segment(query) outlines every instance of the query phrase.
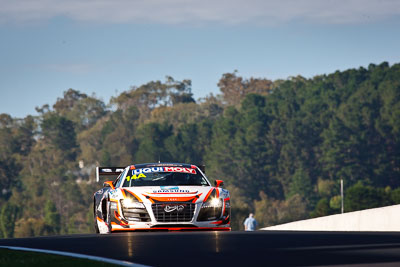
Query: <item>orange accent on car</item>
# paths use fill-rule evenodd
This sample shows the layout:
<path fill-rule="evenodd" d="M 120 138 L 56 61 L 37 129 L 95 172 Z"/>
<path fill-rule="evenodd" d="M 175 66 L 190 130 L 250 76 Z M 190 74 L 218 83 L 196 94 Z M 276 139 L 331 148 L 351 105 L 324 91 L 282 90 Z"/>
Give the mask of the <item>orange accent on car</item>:
<path fill-rule="evenodd" d="M 183 202 L 191 201 L 198 198 L 192 196 L 190 197 L 152 197 L 148 198 L 151 200 L 155 200 L 161 202 L 166 202 L 170 201 Z"/>
<path fill-rule="evenodd" d="M 212 192 L 212 191 L 216 189 L 213 189 L 215 188 L 211 189 L 210 190 L 206 196 L 204 200 L 204 202 L 206 202 L 208 198 Z"/>
<path fill-rule="evenodd" d="M 200 194 L 196 195 L 192 202 L 193 203 L 194 203 L 199 199 L 202 194 L 201 192 Z"/>
<path fill-rule="evenodd" d="M 104 223 L 104 221 L 100 218 L 97 216 L 97 220 Z"/>
<path fill-rule="evenodd" d="M 150 202 L 154 204 L 155 202 L 154 201 L 150 196 L 142 194 L 150 201 Z"/>
<path fill-rule="evenodd" d="M 187 192 L 181 193 L 183 192 L 177 193 L 147 193 L 150 194 L 196 194 L 198 191 L 194 192 Z"/>
<path fill-rule="evenodd" d="M 119 218 L 121 217 L 117 211 L 114 211 L 114 215 L 116 219 L 120 222 L 120 225 L 128 225 Z"/>
<path fill-rule="evenodd" d="M 104 182 L 104 183 L 108 184 L 111 188 L 112 189 L 114 190 L 115 188 L 112 181 L 108 181 Z"/>
<path fill-rule="evenodd" d="M 224 185 L 222 184 L 224 184 L 222 180 L 217 180 L 215 181 L 216 187 L 220 187 Z"/>
<path fill-rule="evenodd" d="M 131 165 L 130 168 L 130 170 L 132 170 L 136 169 L 134 165 Z"/>
<path fill-rule="evenodd" d="M 135 197 L 137 198 L 139 202 L 143 202 L 142 201 L 136 194 L 131 191 L 127 189 L 123 189 L 127 191 Z"/>
<path fill-rule="evenodd" d="M 126 194 L 124 190 L 125 189 L 121 189 L 122 194 L 124 198 L 126 198 Z"/>
<path fill-rule="evenodd" d="M 218 199 L 220 192 L 219 194 L 219 190 L 220 189 L 216 188 L 216 196 Z"/>
<path fill-rule="evenodd" d="M 223 220 L 218 221 L 214 222 L 211 222 L 211 224 L 222 224 L 224 220 L 225 221 L 230 217 L 228 216 Z"/>

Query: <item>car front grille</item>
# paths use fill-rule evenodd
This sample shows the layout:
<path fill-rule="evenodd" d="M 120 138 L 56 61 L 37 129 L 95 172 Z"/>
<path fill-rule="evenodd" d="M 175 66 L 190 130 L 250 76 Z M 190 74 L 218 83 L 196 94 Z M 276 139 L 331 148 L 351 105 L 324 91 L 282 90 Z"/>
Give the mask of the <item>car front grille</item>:
<path fill-rule="evenodd" d="M 187 203 L 174 202 L 170 203 L 160 203 L 152 204 L 152 208 L 155 218 L 159 222 L 188 222 L 192 221 L 194 215 L 195 207 L 195 203 Z"/>

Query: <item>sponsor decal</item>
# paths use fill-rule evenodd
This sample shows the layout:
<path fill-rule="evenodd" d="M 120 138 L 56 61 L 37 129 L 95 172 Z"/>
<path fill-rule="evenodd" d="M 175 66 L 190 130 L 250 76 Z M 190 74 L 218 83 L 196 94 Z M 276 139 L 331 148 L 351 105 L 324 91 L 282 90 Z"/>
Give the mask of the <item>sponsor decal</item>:
<path fill-rule="evenodd" d="M 166 166 L 171 166 L 171 164 L 169 163 L 158 163 L 157 164 L 147 165 L 149 167 Z M 177 164 L 173 164 L 173 166 L 181 166 L 183 165 Z"/>
<path fill-rule="evenodd" d="M 153 192 L 154 194 L 165 193 L 171 193 L 169 194 L 178 193 L 182 193 L 195 194 L 199 191 L 190 192 L 190 190 L 186 189 L 179 189 L 179 187 L 177 186 L 160 186 L 160 189 L 158 190 L 153 190 L 152 194 Z"/>
<path fill-rule="evenodd" d="M 190 191 L 185 189 L 186 190 L 182 189 L 163 189 L 159 190 L 153 190 L 153 193 L 190 193 Z"/>
<path fill-rule="evenodd" d="M 184 205 L 167 205 L 164 207 L 164 211 L 168 213 L 175 211 L 176 211 L 180 212 L 184 210 L 185 206 L 184 208 Z"/>
<path fill-rule="evenodd" d="M 179 167 L 166 167 L 164 168 L 166 172 L 178 172 L 187 173 L 196 174 L 196 170 L 195 169 Z"/>
<path fill-rule="evenodd" d="M 134 175 L 138 175 L 142 173 L 162 172 L 176 172 L 185 173 L 196 174 L 196 170 L 195 169 L 180 167 L 154 167 L 150 168 L 145 168 L 132 170 L 132 172 Z"/>
<path fill-rule="evenodd" d="M 132 172 L 134 175 L 138 175 L 144 173 L 161 172 L 165 171 L 163 167 L 153 167 L 151 168 L 145 168 L 132 170 Z"/>
<path fill-rule="evenodd" d="M 165 190 L 177 190 L 180 188 L 177 186 L 160 186 L 160 189 Z"/>
<path fill-rule="evenodd" d="M 112 170 L 110 169 L 106 169 L 104 168 L 100 170 L 103 172 L 112 172 Z"/>
<path fill-rule="evenodd" d="M 112 198 L 116 198 L 118 195 L 118 190 L 116 189 L 115 190 L 111 190 L 110 193 L 110 194 Z"/>
<path fill-rule="evenodd" d="M 167 198 L 166 201 L 178 201 L 181 199 L 177 198 Z"/>

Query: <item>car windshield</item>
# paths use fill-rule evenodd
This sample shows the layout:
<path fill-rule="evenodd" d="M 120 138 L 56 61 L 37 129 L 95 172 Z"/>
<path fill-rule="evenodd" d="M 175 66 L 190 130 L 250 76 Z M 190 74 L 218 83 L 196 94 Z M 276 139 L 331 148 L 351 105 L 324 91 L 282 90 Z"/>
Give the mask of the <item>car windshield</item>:
<path fill-rule="evenodd" d="M 202 174 L 191 168 L 175 167 L 158 167 L 154 168 L 145 168 L 141 169 L 129 170 L 124 180 L 123 187 L 142 186 L 165 186 L 180 185 L 203 186 L 207 186 L 209 185 L 207 181 Z"/>

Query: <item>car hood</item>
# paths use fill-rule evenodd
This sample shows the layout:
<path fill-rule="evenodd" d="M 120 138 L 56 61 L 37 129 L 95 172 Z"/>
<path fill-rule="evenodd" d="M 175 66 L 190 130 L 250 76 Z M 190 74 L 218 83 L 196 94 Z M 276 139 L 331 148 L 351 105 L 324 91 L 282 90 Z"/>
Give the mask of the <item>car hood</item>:
<path fill-rule="evenodd" d="M 115 190 L 120 192 L 115 192 L 122 198 L 128 194 L 133 194 L 142 201 L 145 202 L 149 201 L 153 203 L 160 202 L 180 202 L 178 201 L 186 202 L 190 202 L 194 203 L 203 202 L 206 197 L 208 197 L 215 188 L 217 196 L 224 198 L 228 197 L 228 191 L 224 189 L 210 186 L 145 186 L 141 187 L 126 187 Z"/>

